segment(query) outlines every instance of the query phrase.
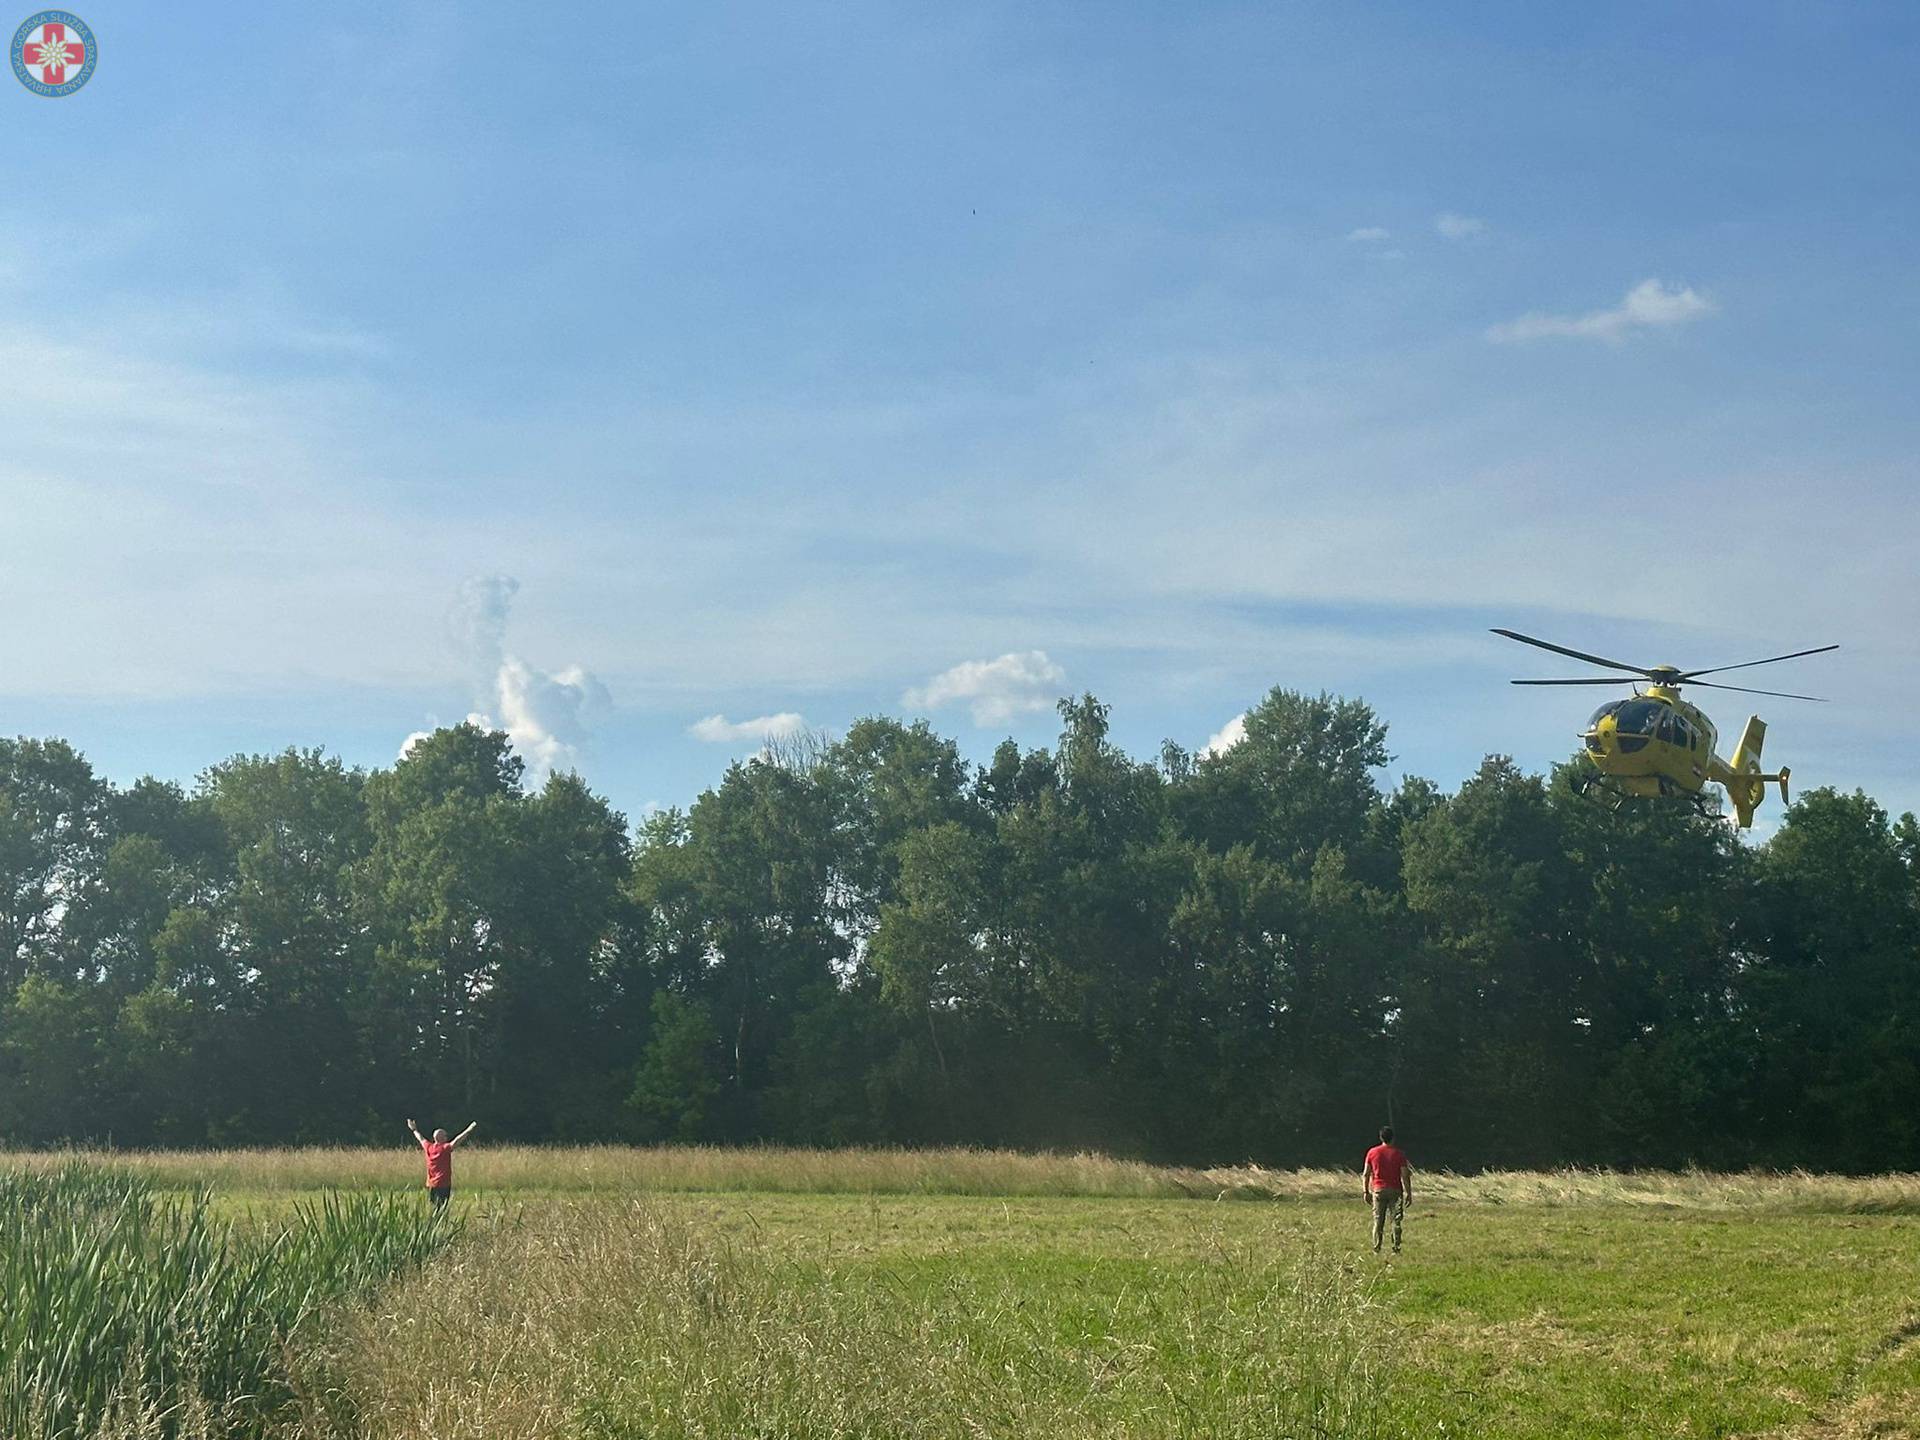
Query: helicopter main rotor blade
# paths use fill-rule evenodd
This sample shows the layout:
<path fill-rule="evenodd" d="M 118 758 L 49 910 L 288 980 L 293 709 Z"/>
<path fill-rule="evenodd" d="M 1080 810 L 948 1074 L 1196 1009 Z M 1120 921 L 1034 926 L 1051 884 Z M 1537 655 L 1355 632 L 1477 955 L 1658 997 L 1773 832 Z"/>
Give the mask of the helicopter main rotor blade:
<path fill-rule="evenodd" d="M 1645 677 L 1650 673 L 1644 668 L 1578 651 L 1510 630 L 1496 627 L 1492 629 L 1492 633 L 1566 656 L 1604 667 L 1625 671 Z"/>
<path fill-rule="evenodd" d="M 1787 692 L 1777 692 L 1723 684 L 1716 682 L 1687 680 L 1687 685 L 1705 688 L 1714 688 L 1779 698 L 1791 698 L 1822 703 L 1827 703 L 1826 697 L 1817 697 Z"/>
<path fill-rule="evenodd" d="M 1516 679 L 1509 682 L 1515 685 L 1624 685 L 1636 683 L 1633 679 L 1623 677 L 1585 677 L 1572 679 Z"/>
<path fill-rule="evenodd" d="M 1840 648 L 1837 643 L 1756 661 L 1684 672 L 1681 680 L 1690 680 L 1698 676 L 1778 662 L 1804 656 L 1832 651 Z"/>

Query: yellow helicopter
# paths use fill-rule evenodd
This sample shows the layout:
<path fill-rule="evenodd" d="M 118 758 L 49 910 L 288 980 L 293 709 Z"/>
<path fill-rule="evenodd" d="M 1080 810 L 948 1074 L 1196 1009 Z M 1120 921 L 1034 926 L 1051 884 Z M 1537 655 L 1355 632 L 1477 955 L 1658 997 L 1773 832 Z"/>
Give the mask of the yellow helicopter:
<path fill-rule="evenodd" d="M 1511 681 L 1517 685 L 1586 685 L 1635 684 L 1635 696 L 1603 705 L 1592 715 L 1581 738 L 1593 770 L 1575 782 L 1584 789 L 1596 784 L 1618 796 L 1652 797 L 1687 794 L 1699 802 L 1709 781 L 1724 786 L 1741 828 L 1749 827 L 1768 782 L 1778 782 L 1783 805 L 1789 804 L 1787 767 L 1765 774 L 1759 760 L 1767 726 L 1758 716 L 1750 716 L 1729 761 L 1713 753 L 1718 732 L 1705 714 L 1679 697 L 1682 684 L 1818 702 L 1821 697 L 1752 689 L 1703 680 L 1697 677 L 1837 650 L 1836 644 L 1740 664 L 1684 672 L 1672 666 L 1639 667 L 1568 648 L 1510 630 L 1495 628 L 1492 633 L 1598 666 L 1631 673 L 1633 681 L 1609 677 Z M 1638 687 L 1641 679 L 1649 683 L 1643 693 Z"/>

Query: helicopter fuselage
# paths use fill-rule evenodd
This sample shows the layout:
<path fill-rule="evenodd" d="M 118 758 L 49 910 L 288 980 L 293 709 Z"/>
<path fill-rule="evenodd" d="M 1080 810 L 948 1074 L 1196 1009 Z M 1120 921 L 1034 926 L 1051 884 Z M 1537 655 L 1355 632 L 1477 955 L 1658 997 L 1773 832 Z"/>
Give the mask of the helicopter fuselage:
<path fill-rule="evenodd" d="M 1703 711 L 1681 699 L 1675 687 L 1656 684 L 1630 698 L 1601 706 L 1581 736 L 1585 754 L 1615 792 L 1633 796 L 1700 795 L 1709 782 L 1724 786 L 1733 804 L 1738 825 L 1749 826 L 1768 780 L 1780 783 L 1784 800 L 1788 771 L 1767 776 L 1758 761 L 1767 726 L 1756 715 L 1750 718 L 1730 761 L 1714 753 L 1718 732 Z"/>
<path fill-rule="evenodd" d="M 1602 705 L 1590 719 L 1581 739 L 1588 759 L 1624 793 L 1649 797 L 1679 793 L 1698 793 L 1715 775 L 1716 768 L 1732 775 L 1731 767 L 1713 753 L 1718 734 L 1710 719 L 1696 707 L 1682 700 L 1676 690 L 1656 684 L 1632 697 Z"/>

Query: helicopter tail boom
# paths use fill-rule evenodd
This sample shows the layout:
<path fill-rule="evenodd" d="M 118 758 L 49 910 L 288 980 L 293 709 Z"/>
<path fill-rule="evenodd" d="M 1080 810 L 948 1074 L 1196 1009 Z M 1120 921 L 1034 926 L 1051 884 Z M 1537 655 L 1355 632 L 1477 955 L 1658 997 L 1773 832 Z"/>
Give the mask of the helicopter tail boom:
<path fill-rule="evenodd" d="M 1733 773 L 1725 780 L 1726 789 L 1735 809 L 1740 828 L 1750 828 L 1755 811 L 1764 797 L 1764 782 L 1773 779 L 1781 780 L 1784 800 L 1785 788 L 1785 771 L 1778 777 L 1763 774 L 1760 758 L 1767 726 L 1758 716 L 1751 716 L 1731 757 L 1729 768 Z"/>

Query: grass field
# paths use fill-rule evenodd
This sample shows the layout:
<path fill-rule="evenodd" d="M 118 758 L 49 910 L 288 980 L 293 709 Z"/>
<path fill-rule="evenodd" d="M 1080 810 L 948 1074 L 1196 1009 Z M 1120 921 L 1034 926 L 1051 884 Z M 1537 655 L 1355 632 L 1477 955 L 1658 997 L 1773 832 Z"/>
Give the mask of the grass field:
<path fill-rule="evenodd" d="M 476 1148 L 460 1161 L 462 1237 L 445 1253 L 308 1330 L 291 1361 L 295 1399 L 270 1427 L 277 1435 L 394 1437 L 1097 1436 L 1920 1436 L 1920 1254 L 1909 1213 L 1920 1182 L 1894 1178 L 1536 1175 L 1427 1178 L 1397 1260 L 1367 1252 L 1357 1178 L 1321 1173 L 1164 1171 L 1086 1157 L 691 1151 L 513 1151 Z M 127 1161 L 156 1187 L 215 1184 L 223 1212 L 260 1217 L 285 1212 L 331 1181 L 373 1191 L 416 1183 L 416 1156 L 354 1151 L 138 1157 Z M 1 1169 L 49 1163 L 15 1155 Z"/>

